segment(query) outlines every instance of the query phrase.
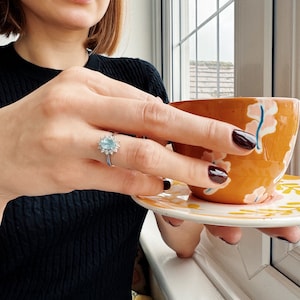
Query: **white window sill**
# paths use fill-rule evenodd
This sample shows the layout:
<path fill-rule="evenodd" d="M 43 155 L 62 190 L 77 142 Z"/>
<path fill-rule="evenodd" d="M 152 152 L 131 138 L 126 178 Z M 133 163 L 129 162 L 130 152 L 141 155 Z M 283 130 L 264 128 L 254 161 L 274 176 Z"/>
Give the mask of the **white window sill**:
<path fill-rule="evenodd" d="M 246 255 L 242 258 L 243 247 L 250 250 L 249 252 L 253 251 L 253 239 L 258 238 L 254 236 L 250 239 L 244 238 L 239 246 L 231 246 L 216 238 L 204 231 L 201 238 L 201 242 L 193 257 L 189 259 L 183 259 L 177 258 L 176 254 L 169 248 L 164 243 L 159 233 L 153 213 L 149 212 L 145 221 L 141 235 L 140 241 L 146 256 L 149 262 L 154 279 L 153 287 L 155 296 L 155 300 L 167 299 L 178 300 L 187 299 L 191 300 L 212 299 L 271 299 L 275 300 L 284 299 L 295 300 L 300 299 L 300 288 L 287 279 L 266 263 L 267 259 L 262 255 L 256 260 L 249 259 Z M 258 249 L 268 246 L 265 238 L 261 238 L 262 241 Z"/>
<path fill-rule="evenodd" d="M 162 293 L 154 298 L 165 299 L 180 300 L 187 299 L 191 300 L 195 299 L 199 300 L 204 299 L 224 299 L 199 267 L 194 259 L 183 259 L 177 258 L 175 252 L 168 247 L 164 242 L 157 227 L 155 218 L 152 212 L 149 212 L 144 224 L 140 239 L 141 244 L 149 263 L 153 274 L 161 290 L 154 293 Z"/>

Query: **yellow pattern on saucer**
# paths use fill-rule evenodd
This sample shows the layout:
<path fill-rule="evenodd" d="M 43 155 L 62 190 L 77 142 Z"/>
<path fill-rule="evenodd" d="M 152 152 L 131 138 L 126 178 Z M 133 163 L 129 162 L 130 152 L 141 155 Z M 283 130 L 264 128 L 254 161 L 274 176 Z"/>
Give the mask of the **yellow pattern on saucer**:
<path fill-rule="evenodd" d="M 300 176 L 285 175 L 276 187 L 276 191 L 273 198 L 261 204 L 244 204 L 246 205 L 222 204 L 208 201 L 197 198 L 193 195 L 187 185 L 178 181 L 171 180 L 172 184 L 170 190 L 155 196 L 136 196 L 132 198 L 140 205 L 157 213 L 181 219 L 194 221 L 199 223 L 230 226 L 253 227 L 272 227 L 300 225 Z"/>

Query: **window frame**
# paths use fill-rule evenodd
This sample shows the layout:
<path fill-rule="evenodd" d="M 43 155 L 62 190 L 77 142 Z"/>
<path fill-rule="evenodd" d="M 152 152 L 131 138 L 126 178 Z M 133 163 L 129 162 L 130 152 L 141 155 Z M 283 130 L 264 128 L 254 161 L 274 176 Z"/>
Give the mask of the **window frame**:
<path fill-rule="evenodd" d="M 293 0 L 287 0 L 283 2 L 279 0 L 274 0 L 275 27 L 274 44 L 274 50 L 273 91 L 274 95 L 300 98 L 300 35 L 300 5 L 299 1 Z M 274 238 L 272 241 L 272 255 L 271 262 L 274 267 L 294 281 L 300 286 L 300 278 L 299 274 L 300 266 L 300 243 L 297 245 L 292 245 Z M 300 169 L 300 141 L 299 136 L 295 147 L 294 153 L 298 153 L 298 156 L 294 155 L 288 171 L 290 174 L 299 175 Z"/>
<path fill-rule="evenodd" d="M 214 284 L 224 295 L 229 297 L 223 287 L 224 281 L 234 283 L 240 287 L 251 297 L 256 298 L 269 296 L 273 299 L 300 299 L 300 287 L 283 275 L 271 265 L 272 255 L 270 250 L 272 246 L 278 247 L 280 254 L 283 250 L 287 255 L 290 250 L 286 251 L 286 242 L 274 240 L 254 229 L 243 229 L 243 238 L 239 245 L 235 247 L 226 245 L 207 233 L 196 251 L 195 258 L 200 267 Z M 273 9 L 279 5 L 280 0 L 253 0 L 249 1 L 241 0 L 235 0 L 235 96 L 278 96 L 282 92 L 285 96 L 300 97 L 300 93 L 295 85 L 300 77 L 294 68 L 289 69 L 290 75 L 284 78 L 285 83 L 292 78 L 294 85 L 292 89 L 288 83 L 289 94 L 279 85 L 283 78 L 278 71 L 284 65 L 289 67 L 298 62 L 293 51 L 292 56 L 287 53 L 284 57 L 274 55 L 273 48 Z M 170 23 L 172 19 L 170 0 L 158 1 L 163 13 L 161 14 L 162 28 L 160 35 L 161 45 L 162 76 L 171 100 L 173 99 L 172 76 L 173 61 L 172 48 L 172 34 Z M 291 20 L 286 14 L 292 15 L 294 21 L 297 16 L 292 5 L 297 5 L 295 0 L 288 0 L 288 9 L 283 11 L 280 19 Z M 284 38 L 284 30 L 277 37 L 277 42 L 286 48 L 287 44 L 279 41 Z M 217 274 L 223 271 L 225 278 L 220 279 Z M 234 274 L 228 274 L 225 270 L 234 270 Z M 288 25 L 295 29 L 295 24 Z M 289 43 L 295 43 L 290 38 Z M 266 284 L 271 288 L 266 290 Z M 295 52 L 295 45 L 291 44 L 293 48 Z M 206 260 L 202 260 L 205 253 Z M 297 46 L 300 41 L 296 40 Z M 273 78 L 273 67 L 275 72 Z M 282 52 L 282 48 L 277 49 Z M 278 61 L 279 57 L 283 59 Z"/>

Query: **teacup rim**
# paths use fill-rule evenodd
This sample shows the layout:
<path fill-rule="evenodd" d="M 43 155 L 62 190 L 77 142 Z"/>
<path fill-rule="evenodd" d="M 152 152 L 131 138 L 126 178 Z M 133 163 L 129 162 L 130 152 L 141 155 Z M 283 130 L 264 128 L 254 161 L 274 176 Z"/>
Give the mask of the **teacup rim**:
<path fill-rule="evenodd" d="M 181 103 L 190 103 L 195 102 L 193 103 L 198 103 L 201 101 L 210 102 L 208 101 L 220 100 L 218 101 L 227 100 L 242 100 L 240 101 L 247 100 L 282 100 L 287 101 L 298 102 L 300 101 L 298 98 L 294 97 L 288 97 L 264 96 L 256 96 L 258 97 L 252 96 L 244 96 L 246 97 L 240 96 L 233 96 L 231 97 L 222 97 L 204 98 L 190 99 L 176 100 L 170 101 L 170 105 Z"/>

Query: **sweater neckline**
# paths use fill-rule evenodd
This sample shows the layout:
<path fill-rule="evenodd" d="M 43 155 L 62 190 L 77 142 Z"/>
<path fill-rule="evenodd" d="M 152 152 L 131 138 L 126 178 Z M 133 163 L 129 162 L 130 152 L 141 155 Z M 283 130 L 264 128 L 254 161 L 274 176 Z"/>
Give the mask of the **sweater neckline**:
<path fill-rule="evenodd" d="M 13 43 L 12 43 L 8 45 L 8 49 L 9 47 L 12 54 L 13 60 L 16 66 L 18 66 L 18 69 L 25 73 L 29 76 L 35 78 L 43 78 L 47 77 L 52 78 L 64 70 L 55 69 L 44 67 L 42 67 L 28 61 L 20 56 L 15 49 Z M 96 58 L 100 55 L 89 53 L 88 59 L 86 63 L 83 67 L 85 67 L 91 69 L 98 69 L 99 71 L 99 60 Z"/>

